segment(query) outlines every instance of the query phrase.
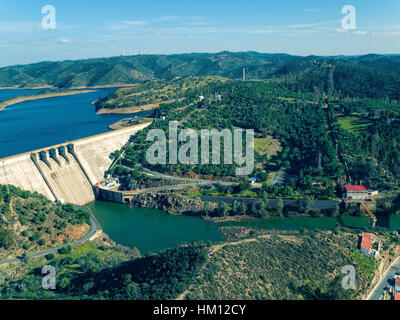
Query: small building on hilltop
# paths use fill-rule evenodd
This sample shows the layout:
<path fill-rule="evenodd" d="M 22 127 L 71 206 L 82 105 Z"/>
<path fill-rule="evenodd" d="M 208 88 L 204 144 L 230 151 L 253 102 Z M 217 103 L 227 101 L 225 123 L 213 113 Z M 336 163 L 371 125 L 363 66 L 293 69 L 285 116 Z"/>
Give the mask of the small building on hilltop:
<path fill-rule="evenodd" d="M 379 257 L 380 243 L 379 239 L 372 234 L 368 233 L 363 233 L 361 238 L 360 251 L 375 258 Z"/>
<path fill-rule="evenodd" d="M 363 186 L 346 185 L 345 188 L 345 198 L 352 200 L 362 200 L 362 201 L 366 199 L 370 196 L 370 191 L 369 191 Z"/>

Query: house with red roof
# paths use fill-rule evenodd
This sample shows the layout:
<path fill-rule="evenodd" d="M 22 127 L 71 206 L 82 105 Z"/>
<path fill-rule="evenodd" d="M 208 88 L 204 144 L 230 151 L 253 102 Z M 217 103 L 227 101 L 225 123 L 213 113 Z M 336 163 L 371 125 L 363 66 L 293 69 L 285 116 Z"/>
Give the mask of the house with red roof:
<path fill-rule="evenodd" d="M 362 252 L 371 256 L 375 258 L 379 257 L 380 243 L 379 239 L 372 234 L 368 233 L 363 233 L 362 235 L 360 247 L 361 252 Z"/>
<path fill-rule="evenodd" d="M 400 276 L 396 276 L 395 279 L 394 295 L 394 299 L 396 300 L 400 300 Z"/>
<path fill-rule="evenodd" d="M 353 185 L 346 185 L 345 188 L 345 197 L 350 200 L 362 200 L 362 201 L 366 199 L 371 195 L 370 191 L 363 186 Z"/>

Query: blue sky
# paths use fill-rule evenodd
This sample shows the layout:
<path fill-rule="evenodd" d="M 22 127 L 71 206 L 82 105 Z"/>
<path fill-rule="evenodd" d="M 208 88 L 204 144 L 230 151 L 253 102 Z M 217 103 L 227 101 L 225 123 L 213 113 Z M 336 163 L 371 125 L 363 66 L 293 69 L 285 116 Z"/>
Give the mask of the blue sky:
<path fill-rule="evenodd" d="M 299 55 L 350 55 L 372 53 L 400 53 L 400 0 L 375 1 L 367 0 L 342 1 L 338 0 L 261 0 L 202 0 L 198 1 L 120 0 L 105 1 L 81 0 L 0 0 L 0 66 L 28 63 L 47 60 L 58 60 L 154 53 L 165 54 L 189 52 L 247 51 L 272 52 L 281 52 Z M 43 5 L 53 5 L 56 10 L 56 30 L 43 30 L 41 23 L 43 17 L 42 10 Z M 356 29 L 343 30 L 341 20 L 343 16 L 341 8 L 346 5 L 352 5 L 356 10 Z"/>

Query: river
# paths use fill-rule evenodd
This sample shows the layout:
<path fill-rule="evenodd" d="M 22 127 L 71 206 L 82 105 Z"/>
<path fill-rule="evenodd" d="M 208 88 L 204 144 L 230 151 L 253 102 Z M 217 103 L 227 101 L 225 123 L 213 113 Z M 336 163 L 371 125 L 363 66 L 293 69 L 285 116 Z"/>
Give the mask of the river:
<path fill-rule="evenodd" d="M 96 115 L 95 108 L 91 103 L 100 97 L 104 97 L 114 89 L 106 88 L 108 89 L 96 89 L 95 92 L 82 94 L 29 101 L 10 106 L 3 111 L 0 111 L 0 159 L 10 156 L 31 151 L 37 149 L 102 133 L 107 132 L 109 125 L 129 116 L 130 115 L 116 115 L 112 114 L 102 115 Z M 14 90 L 0 90 L 0 101 L 20 95 L 35 94 L 42 90 L 35 90 L 18 89 Z"/>
<path fill-rule="evenodd" d="M 370 217 L 343 217 L 339 218 L 327 217 L 302 217 L 286 218 L 246 219 L 239 222 L 225 222 L 217 223 L 190 216 L 172 216 L 158 210 L 139 208 L 130 208 L 126 205 L 99 201 L 95 201 L 87 205 L 94 213 L 105 233 L 109 235 L 112 240 L 120 244 L 131 248 L 136 247 L 143 253 L 156 252 L 177 246 L 181 243 L 191 242 L 197 240 L 216 242 L 223 240 L 223 236 L 218 228 L 226 226 L 244 226 L 256 229 L 277 230 L 333 230 L 339 225 L 361 230 L 370 227 Z M 378 225 L 393 230 L 400 230 L 400 215 L 390 217 L 378 217 Z"/>
<path fill-rule="evenodd" d="M 177 247 L 181 243 L 186 243 L 198 240 L 215 242 L 223 240 L 223 236 L 216 223 L 189 216 L 172 216 L 158 210 L 141 208 L 130 208 L 126 205 L 99 201 L 95 201 L 87 205 L 94 213 L 105 233 L 109 235 L 112 240 L 122 245 L 130 247 L 137 247 L 141 253 L 156 252 L 169 248 Z"/>

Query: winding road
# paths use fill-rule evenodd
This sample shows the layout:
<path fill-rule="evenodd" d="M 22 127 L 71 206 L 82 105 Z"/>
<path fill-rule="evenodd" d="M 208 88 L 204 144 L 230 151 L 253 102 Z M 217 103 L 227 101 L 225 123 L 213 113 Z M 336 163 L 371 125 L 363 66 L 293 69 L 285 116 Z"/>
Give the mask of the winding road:
<path fill-rule="evenodd" d="M 62 245 L 57 247 L 44 250 L 36 253 L 30 254 L 26 256 L 27 259 L 32 258 L 43 256 L 53 253 L 56 253 L 59 249 L 69 247 L 75 247 L 86 242 L 99 230 L 101 230 L 101 228 L 97 221 L 95 219 L 92 212 L 87 208 L 78 206 L 80 208 L 90 213 L 91 216 L 90 221 L 91 224 L 89 233 L 83 238 L 81 239 L 68 244 Z M 12 258 L 5 260 L 0 261 L 0 265 L 3 265 L 16 262 L 21 262 L 25 259 L 22 257 L 14 257 L 16 258 Z"/>
<path fill-rule="evenodd" d="M 393 285 L 392 282 L 395 276 L 400 270 L 400 257 L 399 257 L 395 259 L 395 260 L 387 270 L 380 280 L 371 292 L 366 299 L 367 300 L 379 300 L 383 295 L 386 290 L 384 289 Z"/>

